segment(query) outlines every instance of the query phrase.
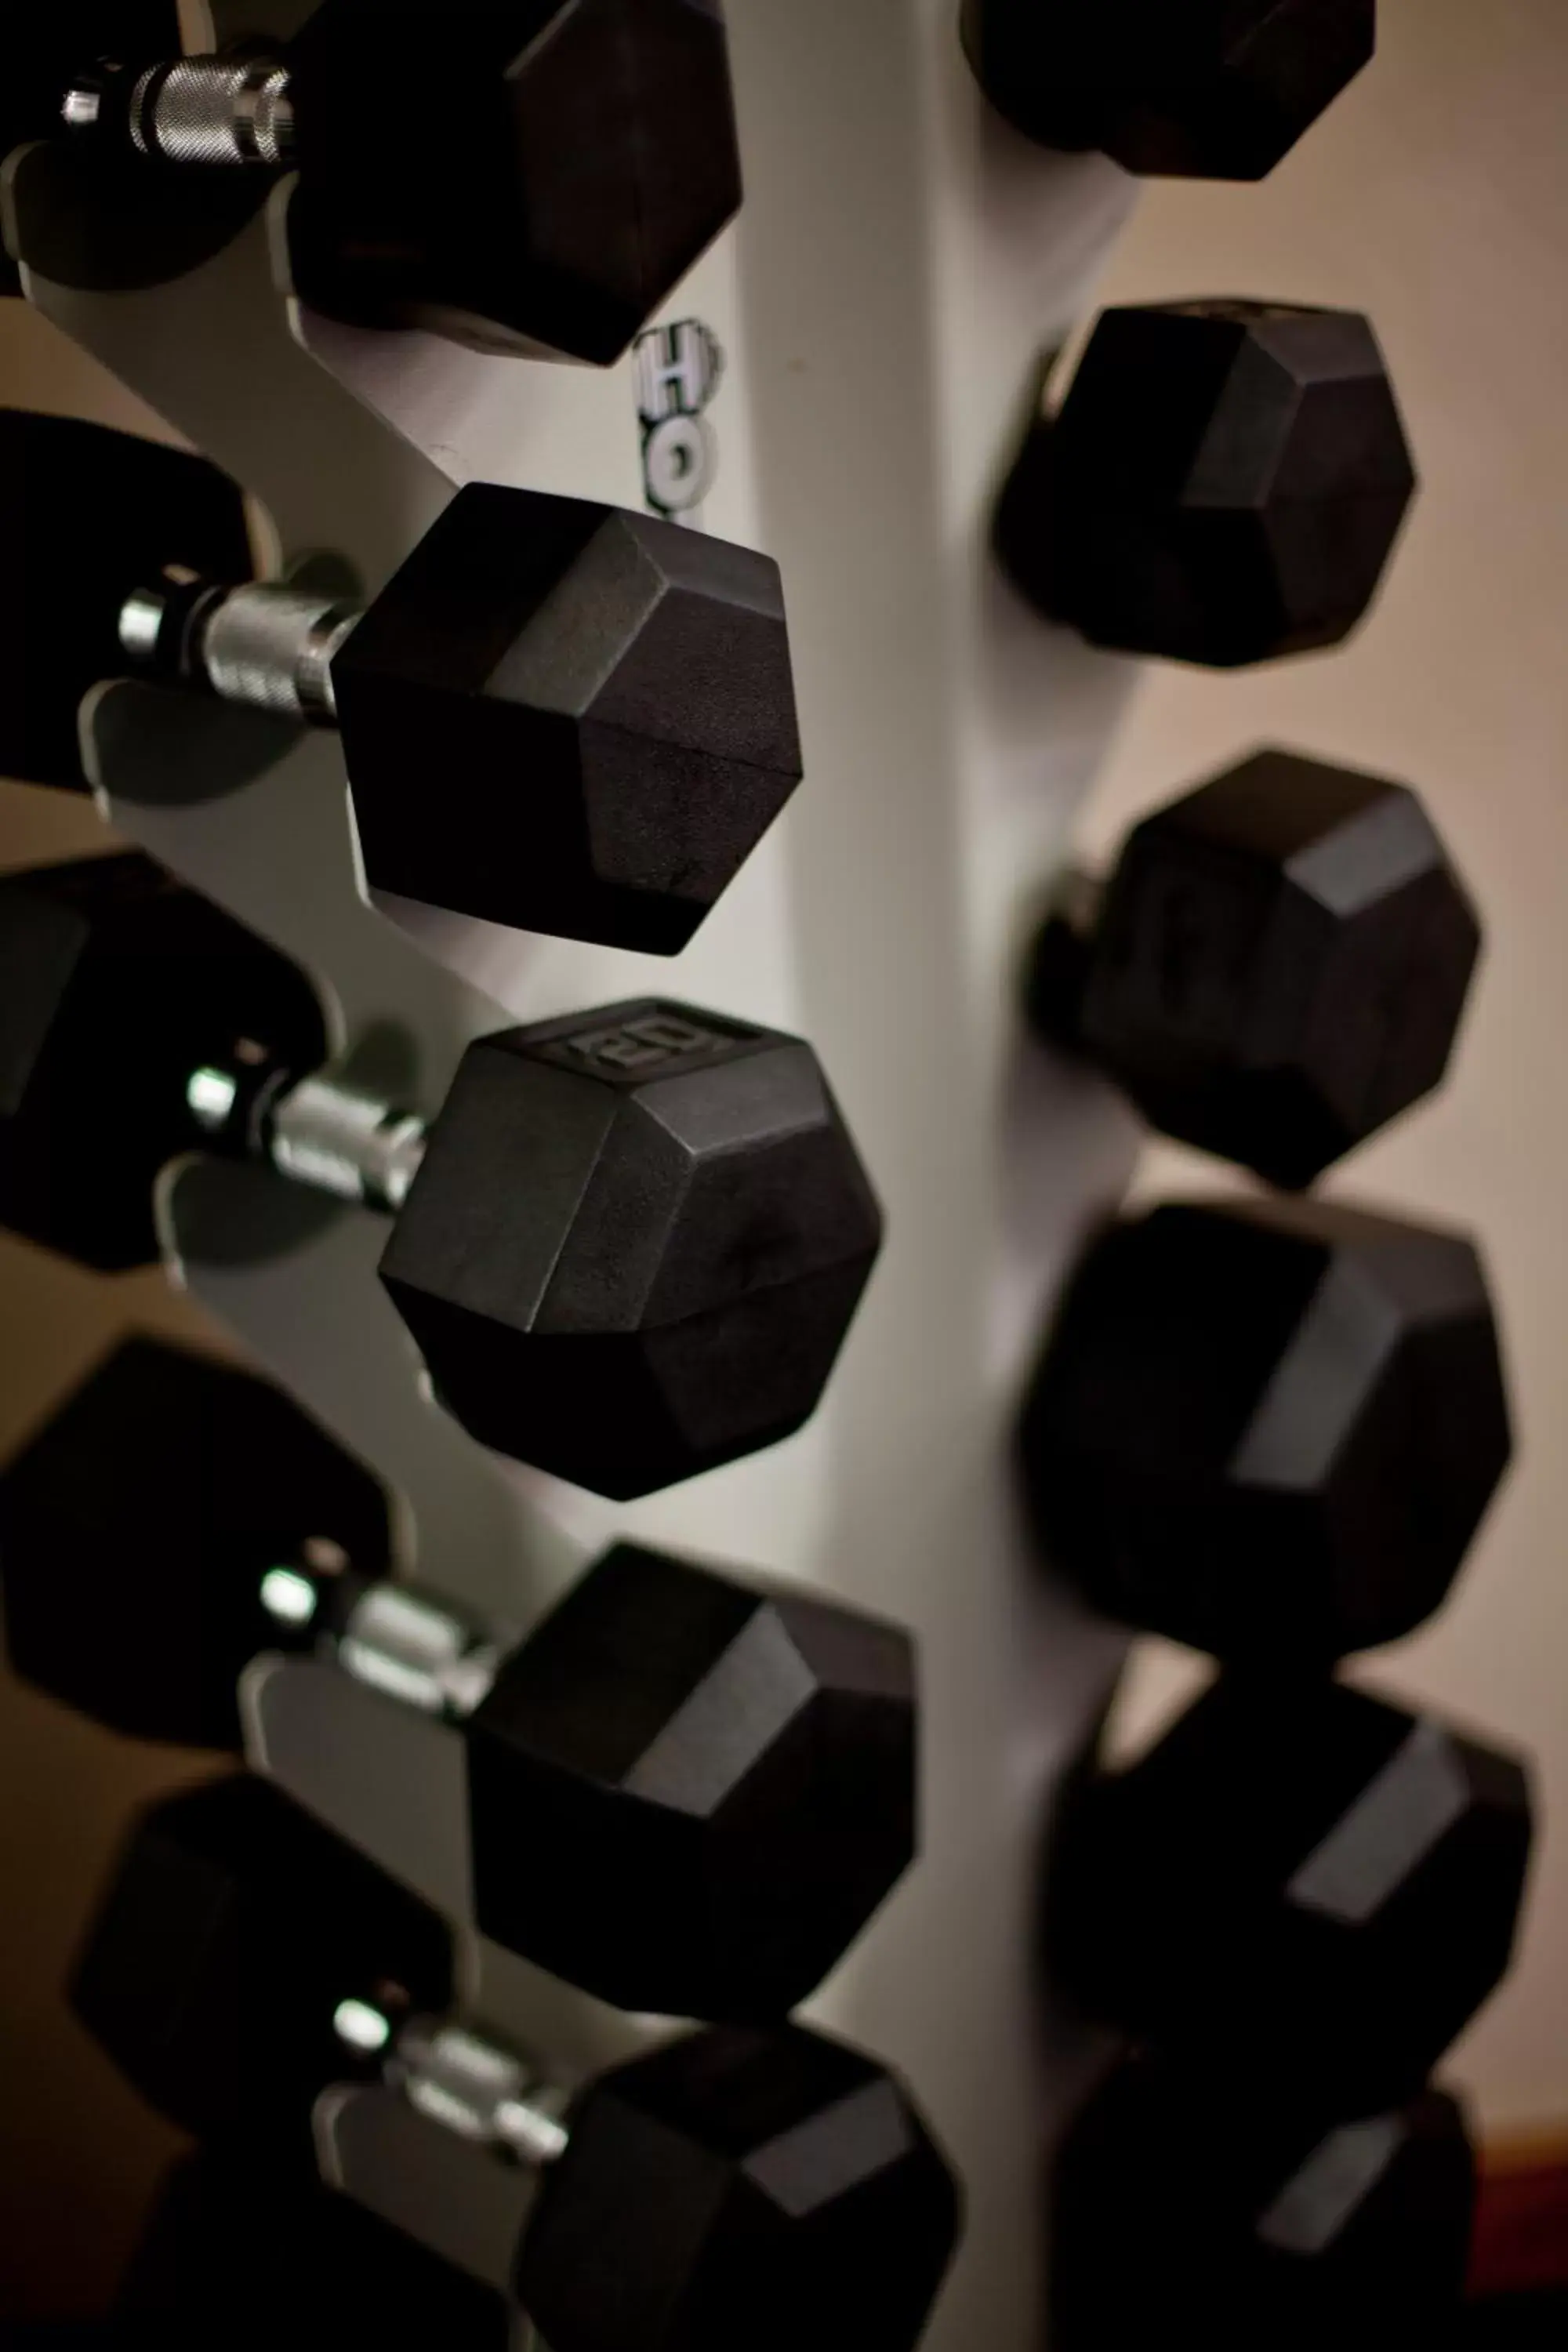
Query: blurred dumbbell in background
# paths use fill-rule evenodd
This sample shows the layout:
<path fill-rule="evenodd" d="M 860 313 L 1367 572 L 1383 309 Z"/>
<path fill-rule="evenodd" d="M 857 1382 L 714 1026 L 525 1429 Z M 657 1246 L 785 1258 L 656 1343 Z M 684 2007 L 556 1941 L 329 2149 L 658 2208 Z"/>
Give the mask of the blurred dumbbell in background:
<path fill-rule="evenodd" d="M 227 2141 L 308 2116 L 312 2105 L 325 2176 L 422 2235 L 443 2211 L 492 2284 L 510 2291 L 556 2352 L 715 2352 L 738 2341 L 780 2352 L 809 2337 L 839 2352 L 907 2352 L 921 2332 L 958 2235 L 958 2188 L 910 2095 L 897 2078 L 858 2052 L 799 2028 L 713 2029 L 671 2040 L 571 2093 L 547 2071 L 450 2019 L 453 1953 L 443 1922 L 266 1783 L 241 1775 L 152 1806 L 134 1824 L 75 1970 L 73 2002 L 81 2020 L 151 2104 L 209 2141 Z"/>
<path fill-rule="evenodd" d="M 1520 1759 L 1442 1720 L 1317 1675 L 1230 1668 L 1133 1761 L 1087 1776 L 1064 1803 L 1045 1890 L 1047 1949 L 1062 1982 L 1092 2016 L 1242 2094 L 1259 2067 L 1272 2069 L 1283 2111 L 1354 2117 L 1408 2098 L 1501 1979 L 1512 1953 L 1532 1835 L 1529 1778 Z"/>
<path fill-rule="evenodd" d="M 1023 1404 L 1018 1456 L 1032 1524 L 1046 1557 L 1108 1615 L 1225 1656 L 1319 1663 L 1408 1634 L 1443 1602 L 1510 1457 L 1509 1413 L 1494 1316 L 1479 1253 L 1464 1236 L 1338 1205 L 1274 1202 L 1173 1204 L 1113 1223 L 1092 1241 L 1058 1304 Z M 1161 807 L 1132 830 L 1102 891 L 1070 876 L 1027 955 L 1024 1007 L 1035 1036 L 1102 1069 L 1158 1130 L 1299 1188 L 1436 1088 L 1447 1072 L 1480 947 L 1473 904 L 1417 796 L 1405 786 L 1285 752 L 1268 751 Z"/>
<path fill-rule="evenodd" d="M 606 2000 L 630 2010 L 748 2023 L 779 2019 L 816 1990 L 916 1853 L 917 1730 L 914 1648 L 904 1632 L 806 1588 L 766 1582 L 624 1542 L 605 1552 L 523 1642 L 509 1644 L 424 1591 L 395 1581 L 385 1490 L 279 1391 L 248 1374 L 150 1340 L 128 1340 L 99 1366 L 0 1477 L 0 1599 L 12 1671 L 81 1712 L 133 1737 L 218 1748 L 240 1747 L 237 1679 L 258 1652 L 300 1651 L 451 1726 L 465 1752 L 466 1817 L 452 1826 L 468 1843 L 476 1923 L 488 1937 Z"/>
<path fill-rule="evenodd" d="M 1089 1062 L 1116 1082 L 1156 1130 L 1242 1165 L 1274 1185 L 1299 1189 L 1441 1085 L 1450 1063 L 1481 944 L 1475 908 L 1417 794 L 1402 785 L 1282 751 L 1265 751 L 1155 811 L 1131 832 L 1103 887 L 1070 873 L 1032 945 L 1025 982 L 1025 1014 L 1040 1042 Z"/>
<path fill-rule="evenodd" d="M 1302 1667 L 1400 1639 L 1431 1616 L 1446 1598 L 1510 1456 L 1510 1421 L 1492 1307 L 1476 1246 L 1461 1234 L 1321 1202 L 1175 1202 L 1113 1223 L 1091 1246 L 1071 1279 L 1025 1396 L 1017 1451 L 1027 1509 L 1045 1559 L 1107 1615 L 1226 1658 L 1267 1657 Z"/>
<path fill-rule="evenodd" d="M 683 949 L 795 788 L 802 771 L 789 650 L 778 569 L 767 557 L 659 519 L 539 492 L 474 483 L 462 488 L 392 579 L 365 606 L 335 581 L 257 581 L 242 490 L 205 459 L 69 419 L 0 411 L 0 520 L 9 554 L 0 588 L 0 768 L 11 777 L 75 791 L 87 785 L 79 736 L 83 699 L 101 682 L 131 674 L 273 715 L 280 751 L 298 725 L 334 726 L 342 735 L 360 869 L 369 887 L 469 917 L 658 954 Z"/>
<path fill-rule="evenodd" d="M 1120 2052 L 1058 2146 L 1050 2192 L 1052 2341 L 1073 2352 L 1194 2336 L 1221 2347 L 1458 2340 L 1477 2186 L 1465 2116 L 1430 2074 L 1511 1963 L 1531 1845 L 1531 1798 L 1523 1760 L 1444 1719 L 1331 1679 L 1344 1655 L 1403 1638 L 1442 1606 L 1510 1457 L 1510 1414 L 1494 1312 L 1479 1253 L 1465 1234 L 1331 1203 L 1252 1200 L 1171 1204 L 1106 1224 L 1067 1282 L 1026 1391 L 1016 1454 L 1038 1553 L 1104 1615 L 1213 1654 L 1223 1670 L 1202 1697 L 1130 1762 L 1092 1751 L 1063 1793 L 1041 1886 L 1043 1957 L 1058 1994 L 1116 2034 Z M 1418 797 L 1393 781 L 1269 749 L 1158 809 L 1131 832 L 1103 886 L 1068 875 L 1030 947 L 1023 995 L 1036 1038 L 1102 1071 L 1155 1130 L 1297 1191 L 1431 1094 L 1447 1076 L 1481 945 L 1475 907 Z M 1339 644 L 1367 611 L 1415 483 L 1386 368 L 1364 319 L 1281 305 L 1203 301 L 1105 313 L 1056 418 L 1036 423 L 998 509 L 996 547 L 1015 583 L 1039 610 L 1107 647 L 1226 667 Z M 1145 142 L 1142 167 L 1243 173 L 1214 113 L 1156 124 L 1145 108 L 1062 143 Z M 1107 9 L 1078 45 L 1083 61 L 1118 12 Z M 1132 44 L 1121 67 L 1123 99 L 1146 59 Z M 1041 55 L 1054 37 L 1048 11 L 1032 14 Z M 1306 9 L 1271 12 L 1284 41 Z"/>
<path fill-rule="evenodd" d="M 1385 572 L 1417 482 L 1386 363 L 1368 320 L 1355 313 L 1253 299 L 1207 299 L 1113 309 L 1100 316 L 1059 408 L 1033 418 L 995 511 L 994 545 L 1007 577 L 1036 611 L 1107 649 L 1230 668 L 1337 646 L 1365 615 Z"/>
<path fill-rule="evenodd" d="M 1462 2114 L 1428 2074 L 1501 1980 L 1513 1952 L 1532 1837 L 1529 1777 L 1520 1759 L 1444 1721 L 1321 1676 L 1230 1667 L 1173 1726 L 1130 1762 L 1087 1770 L 1063 1798 L 1043 1886 L 1044 1951 L 1058 1988 L 1128 2046 L 1074 2120 L 1057 2153 L 1052 2185 L 1053 2313 L 1063 2351 L 1135 2345 L 1153 2315 L 1179 2335 L 1197 2326 L 1222 2352 L 1342 2340 L 1364 2350 L 1423 2329 L 1446 2343 L 1458 2320 L 1474 2207 L 1474 2166 Z"/>
<path fill-rule="evenodd" d="M 327 1024 L 313 982 L 286 957 L 139 854 L 123 852 L 0 879 L 0 1220 L 12 1231 L 106 1271 L 157 1261 L 153 1185 L 170 1159 L 195 1149 L 262 1162 L 310 1190 L 377 1208 L 396 1221 L 381 1261 L 382 1281 L 422 1350 L 437 1395 L 479 1442 L 617 1498 L 648 1492 L 771 1444 L 802 1425 L 819 1399 L 879 1249 L 882 1221 L 865 1173 L 815 1055 L 802 1041 L 684 1006 L 647 1000 L 502 1032 L 470 1045 L 431 1123 L 325 1075 Z"/>
<path fill-rule="evenodd" d="M 1175 8 L 1155 0 L 963 0 L 961 33 L 973 70 L 992 104 L 1019 131 L 1043 146 L 1068 151 L 1099 149 L 1136 174 L 1255 182 L 1268 174 L 1374 56 L 1376 0 L 1223 0 L 1223 4 Z"/>
<path fill-rule="evenodd" d="M 321 0 L 289 42 L 184 58 L 170 0 L 67 0 L 22 16 L 7 29 L 0 150 L 44 140 L 54 149 L 47 236 L 28 245 L 27 260 L 58 283 L 103 289 L 156 283 L 210 257 L 261 207 L 280 171 L 299 173 L 286 223 L 291 289 L 311 308 L 359 326 L 427 328 L 483 347 L 605 364 L 616 358 L 737 211 L 741 184 L 723 16 L 708 0 Z"/>
<path fill-rule="evenodd" d="M 255 2133 L 178 2158 L 161 2185 L 120 2284 L 102 2340 L 121 2349 L 158 2344 L 194 2352 L 216 2335 L 242 2352 L 269 2352 L 284 2339 L 310 2352 L 330 2352 L 361 2334 L 391 2346 L 438 2341 L 459 2352 L 506 2352 L 512 2332 L 503 2296 L 321 2182 L 306 2131 L 273 2132 L 260 2121 Z"/>
<path fill-rule="evenodd" d="M 1205 2070 L 1142 2053 L 1119 2060 L 1074 2119 L 1055 2156 L 1050 2301 L 1053 2345 L 1061 2352 L 1129 2352 L 1136 2344 L 1192 2334 L 1218 2352 L 1267 2344 L 1281 2352 L 1306 2352 L 1330 2342 L 1363 2352 L 1391 2342 L 1456 2344 L 1476 2204 L 1477 2160 L 1463 2105 L 1447 2092 L 1426 2087 L 1397 2105 L 1338 2124 L 1304 2112 L 1262 2056 L 1246 2089 L 1219 2089 Z"/>

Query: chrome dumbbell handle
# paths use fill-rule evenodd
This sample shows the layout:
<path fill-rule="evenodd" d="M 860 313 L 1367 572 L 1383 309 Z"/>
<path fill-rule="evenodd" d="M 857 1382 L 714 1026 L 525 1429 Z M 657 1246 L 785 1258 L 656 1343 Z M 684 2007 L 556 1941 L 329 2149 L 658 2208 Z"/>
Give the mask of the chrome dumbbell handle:
<path fill-rule="evenodd" d="M 331 666 L 361 616 L 361 607 L 336 595 L 278 583 L 252 583 L 225 588 L 172 573 L 132 592 L 121 609 L 116 628 L 121 648 L 137 667 L 163 676 L 201 682 L 222 698 L 308 724 L 335 727 L 337 713 Z"/>
<path fill-rule="evenodd" d="M 398 2014 L 394 2000 L 377 1997 L 349 1996 L 337 2004 L 331 2023 L 347 2062 L 402 2096 L 417 2112 L 464 2140 L 536 2171 L 556 2161 L 565 2151 L 569 2135 L 563 2118 L 572 2094 L 534 2062 L 500 2046 L 448 2018 Z"/>
<path fill-rule="evenodd" d="M 281 1643 L 315 1645 L 353 1678 L 425 1715 L 461 1723 L 482 1703 L 499 1671 L 502 1653 L 485 1633 L 442 1603 L 411 1588 L 384 1580 L 364 1584 L 334 1606 L 342 1562 L 321 1563 L 308 1554 L 294 1562 L 271 1565 L 262 1572 L 258 1595 L 263 1610 L 276 1625 Z"/>
<path fill-rule="evenodd" d="M 317 1191 L 394 1215 L 402 1208 L 425 1155 L 428 1125 L 419 1115 L 319 1074 L 300 1077 L 272 1062 L 264 1047 L 240 1044 L 227 1066 L 209 1063 L 193 1072 L 184 1090 L 187 1106 L 212 1148 L 226 1156 L 268 1160 L 280 1174 Z M 255 1067 L 247 1063 L 247 1052 L 255 1053 Z"/>
<path fill-rule="evenodd" d="M 68 129 L 101 135 L 118 117 L 138 152 L 164 163 L 202 167 L 288 167 L 294 159 L 294 114 L 289 69 L 275 58 L 255 53 L 228 56 L 197 56 L 131 70 L 109 65 L 79 76 L 62 98 L 61 115 Z"/>

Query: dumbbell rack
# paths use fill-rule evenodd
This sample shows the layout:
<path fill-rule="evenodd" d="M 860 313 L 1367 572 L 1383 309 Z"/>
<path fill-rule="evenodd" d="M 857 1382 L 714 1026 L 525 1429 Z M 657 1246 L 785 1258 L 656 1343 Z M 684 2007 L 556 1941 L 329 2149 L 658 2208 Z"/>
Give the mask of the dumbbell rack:
<path fill-rule="evenodd" d="M 1069 2044 L 1042 2049 L 1031 1986 L 1031 1878 L 1053 1780 L 1101 1707 L 1122 1643 L 1026 1576 L 1006 1473 L 1005 1430 L 1026 1342 L 1083 1222 L 1126 1176 L 1125 1122 L 1075 1114 L 1069 1152 L 1053 1136 L 1040 1075 L 1015 1076 L 1009 979 L 1024 930 L 1019 879 L 1047 871 L 1119 710 L 1128 673 L 1037 628 L 988 566 L 984 524 L 1036 352 L 1073 320 L 1132 198 L 1110 164 L 1042 155 L 986 114 L 952 36 L 951 0 L 728 0 L 748 205 L 666 313 L 707 323 L 727 356 L 711 416 L 721 459 L 703 521 L 779 559 L 788 598 L 808 767 L 802 795 L 677 965 L 439 918 L 399 901 L 365 908 L 345 847 L 342 760 L 333 738 L 279 739 L 249 715 L 110 685 L 84 715 L 92 768 L 112 822 L 324 977 L 358 1074 L 435 1102 L 466 1038 L 492 1024 L 662 988 L 805 1033 L 821 1051 L 887 1202 L 890 1242 L 823 1412 L 790 1444 L 626 1511 L 487 1458 L 416 1392 L 407 1340 L 374 1276 L 380 1232 L 360 1213 L 304 1203 L 259 1171 L 192 1162 L 165 1181 L 168 1251 L 188 1289 L 403 1493 L 424 1579 L 501 1618 L 531 1616 L 614 1528 L 802 1576 L 910 1622 L 923 1646 L 925 1704 L 924 1858 L 811 2011 L 907 2071 L 969 2187 L 968 2238 L 928 2340 L 1007 2352 L 1037 2338 L 1042 2146 L 1077 2077 Z M 421 335 L 375 336 L 289 313 L 276 293 L 276 218 L 261 215 L 214 260 L 152 292 L 76 294 L 28 272 L 31 300 L 256 495 L 290 560 L 326 548 L 375 588 L 464 479 L 489 478 L 637 505 L 643 494 L 632 365 L 601 373 L 476 355 Z M 374 1855 L 459 1916 L 467 1907 L 449 1744 L 304 1661 L 252 1670 L 252 1748 Z M 638 2029 L 487 1948 L 472 1984 L 477 2013 L 587 2064 Z M 45 246 L 61 194 L 47 152 L 13 159 L 7 199 L 19 253 Z M 306 0 L 217 0 L 190 45 L 295 29 Z M 462 2252 L 463 2219 L 451 2204 L 429 2224 Z"/>

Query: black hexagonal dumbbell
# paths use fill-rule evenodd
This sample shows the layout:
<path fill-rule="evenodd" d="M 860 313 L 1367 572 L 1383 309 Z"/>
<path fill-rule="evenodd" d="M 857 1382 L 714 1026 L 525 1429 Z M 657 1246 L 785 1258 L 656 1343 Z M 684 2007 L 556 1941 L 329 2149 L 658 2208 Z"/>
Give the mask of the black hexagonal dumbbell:
<path fill-rule="evenodd" d="M 428 327 L 481 346 L 605 363 L 616 359 L 737 211 L 741 183 L 724 26 L 718 0 L 321 0 L 289 45 L 182 58 L 172 7 L 68 0 L 9 32 L 0 143 L 54 138 L 75 142 L 94 204 L 79 242 L 51 241 L 46 274 L 87 286 L 157 282 L 219 245 L 258 207 L 280 168 L 300 173 L 288 222 L 292 287 L 314 309 L 360 325 Z"/>
<path fill-rule="evenodd" d="M 1052 2196 L 1051 2341 L 1059 2352 L 1108 2352 L 1159 2340 L 1202 2342 L 1217 2352 L 1321 2352 L 1324 2345 L 1447 2344 L 1462 2304 L 1476 2199 L 1476 2161 L 1462 2109 L 1453 2096 L 1428 2087 L 1394 2108 L 1336 2122 L 1303 2111 L 1291 2087 L 1280 2091 L 1261 2052 L 1257 2078 L 1244 2092 L 1223 2092 L 1200 2074 L 1142 2053 L 1121 2061 L 1074 2119 L 1056 2157 Z"/>
<path fill-rule="evenodd" d="M 0 601 L 0 773 L 75 790 L 86 785 L 78 727 L 83 698 L 100 681 L 132 673 L 341 732 L 362 869 L 371 887 L 512 926 L 669 955 L 684 947 L 793 792 L 803 768 L 778 568 L 766 557 L 661 520 L 582 501 L 480 483 L 463 488 L 379 595 L 364 608 L 329 590 L 253 580 L 244 499 L 237 485 L 201 458 L 70 419 L 0 410 L 0 524 L 9 553 Z"/>
<path fill-rule="evenodd" d="M 1045 1894 L 1047 1949 L 1068 1990 L 1091 2013 L 1220 2084 L 1247 2086 L 1265 2063 L 1299 2105 L 1331 2118 L 1363 2116 L 1406 2100 L 1503 1977 L 1511 1958 L 1531 1846 L 1531 1798 L 1522 1762 L 1441 1722 L 1328 1679 L 1229 1670 L 1134 1763 L 1083 1781 L 1065 1805 Z"/>
<path fill-rule="evenodd" d="M 1398 783 L 1268 750 L 1158 810 L 1133 829 L 1103 890 L 1073 874 L 1032 944 L 1024 990 L 1027 1019 L 1041 1040 L 1089 1059 L 1115 1080 L 1156 1129 L 1248 1167 L 1273 1184 L 1299 1188 L 1439 1085 L 1448 1064 L 1481 942 L 1473 905 L 1416 794 Z"/>
<path fill-rule="evenodd" d="M 262 1161 L 307 1186 L 394 1213 L 381 1278 L 423 1352 L 439 1398 L 479 1442 L 616 1497 L 647 1492 L 774 1442 L 803 1423 L 820 1396 L 879 1246 L 880 1215 L 855 1149 L 809 1046 L 742 1021 L 645 1000 L 495 1034 L 472 1043 L 432 1124 L 321 1075 L 325 1026 L 312 983 L 288 959 L 141 855 L 121 853 L 0 879 L 0 1222 L 27 1237 L 104 1269 L 153 1262 L 159 1252 L 150 1188 L 170 1157 L 196 1149 Z"/>
<path fill-rule="evenodd" d="M 107 1891 L 74 1977 L 76 2013 L 152 2104 L 199 2135 L 250 2136 L 267 2117 L 305 2113 L 322 2089 L 357 2072 L 403 2090 L 416 2108 L 542 2175 L 510 2268 L 518 2298 L 556 2352 L 713 2352 L 740 2341 L 777 2352 L 808 2339 L 852 2352 L 903 2352 L 920 2334 L 958 2233 L 957 2187 L 910 2098 L 895 2078 L 858 2052 L 801 2030 L 712 2029 L 669 2042 L 598 2078 L 570 2101 L 530 2063 L 441 2019 L 451 1999 L 452 1951 L 443 1922 L 266 1783 L 240 1777 L 164 1801 L 140 1816 Z M 332 2148 L 330 2102 L 317 2133 Z"/>
<path fill-rule="evenodd" d="M 1105 647 L 1214 667 L 1241 666 L 1340 644 L 1363 616 L 1378 589 L 1416 484 L 1414 466 L 1384 362 L 1368 320 L 1357 314 L 1256 301 L 1208 299 L 1113 310 L 1101 314 L 1059 412 L 1034 422 L 1003 493 L 995 521 L 995 549 L 1015 586 L 1042 614 Z"/>
<path fill-rule="evenodd" d="M 914 1856 L 917 1764 L 915 1664 L 906 1633 L 810 1591 L 740 1577 L 625 1542 L 605 1552 L 522 1644 L 510 1648 L 432 1596 L 390 1580 L 386 1500 L 377 1482 L 279 1391 L 255 1377 L 148 1339 L 129 1339 L 97 1368 L 0 1478 L 0 1562 L 7 1658 L 16 1675 L 99 1720 L 139 1738 L 238 1748 L 237 1675 L 258 1651 L 296 1649 L 325 1657 L 391 1698 L 462 1727 L 475 1917 L 487 1936 L 607 2000 L 633 2010 L 752 2023 L 784 2015 L 835 1964 Z"/>
<path fill-rule="evenodd" d="M 1025 135 L 1046 146 L 1067 150 L 1099 149 L 1139 174 L 1253 181 L 1265 177 L 1371 59 L 1375 48 L 1376 0 L 1199 0 L 1199 5 L 1173 8 L 1166 0 L 963 0 L 962 36 L 972 66 L 990 101 Z"/>
<path fill-rule="evenodd" d="M 439 2341 L 459 2352 L 506 2352 L 513 2329 L 505 2299 L 321 2182 L 306 2137 L 298 2130 L 279 2145 L 261 2134 L 257 2144 L 202 2148 L 178 2161 L 162 2185 L 114 2299 L 110 2340 L 125 2347 L 162 2344 L 186 2352 L 218 2339 L 236 2352 L 274 2352 L 281 2341 L 316 2352 L 339 2352 L 347 2339 L 411 2346 Z"/>
<path fill-rule="evenodd" d="M 1113 1225 L 1092 1245 L 1069 1286 L 1024 1402 L 1018 1454 L 1027 1507 L 1045 1556 L 1106 1614 L 1222 1656 L 1318 1663 L 1404 1636 L 1442 1604 L 1510 1456 L 1510 1420 L 1493 1315 L 1478 1252 L 1464 1236 L 1323 1203 L 1173 1203 Z"/>

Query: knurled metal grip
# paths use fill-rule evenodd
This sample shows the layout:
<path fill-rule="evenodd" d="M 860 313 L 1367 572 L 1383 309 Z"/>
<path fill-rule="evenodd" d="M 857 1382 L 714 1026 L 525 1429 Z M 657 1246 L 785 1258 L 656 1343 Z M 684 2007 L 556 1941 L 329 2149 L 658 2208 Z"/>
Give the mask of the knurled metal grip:
<path fill-rule="evenodd" d="M 222 698 L 298 722 L 331 728 L 339 723 L 331 664 L 361 616 L 360 607 L 319 591 L 257 582 L 228 589 L 187 575 L 180 566 L 167 567 L 155 584 L 137 588 L 121 607 L 115 625 L 120 646 L 140 667 L 181 682 L 199 680 Z"/>
<path fill-rule="evenodd" d="M 287 167 L 294 159 L 294 118 L 289 69 L 270 56 L 202 56 L 148 68 L 137 82 L 128 111 L 132 141 L 143 155 L 171 163 L 211 166 Z"/>
<path fill-rule="evenodd" d="M 554 2162 L 564 2153 L 569 2135 L 563 2119 L 568 2105 L 568 2092 L 531 2063 L 449 2020 L 416 2016 L 391 2039 L 385 2074 L 416 2109 L 468 2139 L 503 2150 L 534 2168 Z M 340 2011 L 338 2030 L 352 2049 L 357 2012 L 380 2023 L 367 2005 L 355 2003 Z"/>
<path fill-rule="evenodd" d="M 395 1214 L 401 1209 L 425 1154 L 426 1131 L 423 1119 L 322 1077 L 307 1077 L 281 1098 L 271 1118 L 268 1150 L 279 1171 L 323 1192 Z"/>
<path fill-rule="evenodd" d="M 388 1581 L 372 1585 L 354 1601 L 334 1648 L 339 1664 L 355 1678 L 426 1714 L 461 1721 L 475 1711 L 493 1686 L 500 1662 L 499 1648 L 479 1637 L 468 1622 L 410 1588 Z"/>
<path fill-rule="evenodd" d="M 332 726 L 338 718 L 331 664 L 360 617 L 358 610 L 336 598 L 259 583 L 236 588 L 211 609 L 200 632 L 198 661 L 208 683 L 220 697 L 309 723 Z"/>
<path fill-rule="evenodd" d="M 318 1075 L 297 1080 L 283 1062 L 254 1046 L 255 1072 L 245 1067 L 246 1055 L 237 1051 L 224 1066 L 204 1066 L 192 1072 L 185 1088 L 185 1103 L 204 1135 L 242 1153 L 268 1158 L 279 1172 L 317 1191 L 394 1215 L 401 1209 L 425 1154 L 426 1123 L 417 1115 Z"/>

